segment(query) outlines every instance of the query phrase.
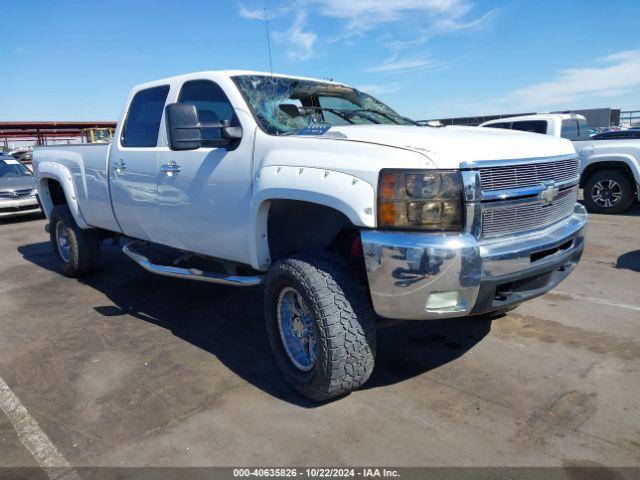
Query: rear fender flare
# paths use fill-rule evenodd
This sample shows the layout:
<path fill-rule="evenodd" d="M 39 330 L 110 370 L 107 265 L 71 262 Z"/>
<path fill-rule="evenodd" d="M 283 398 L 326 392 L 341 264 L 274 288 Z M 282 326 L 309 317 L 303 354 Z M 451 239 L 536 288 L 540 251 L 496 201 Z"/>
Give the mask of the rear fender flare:
<path fill-rule="evenodd" d="M 38 163 L 38 191 L 44 212 L 49 217 L 54 205 L 49 191 L 48 184 L 48 180 L 54 180 L 60 184 L 63 190 L 69 208 L 77 224 L 81 228 L 85 229 L 92 228 L 86 222 L 80 210 L 71 172 L 63 165 L 57 162 L 42 161 Z"/>

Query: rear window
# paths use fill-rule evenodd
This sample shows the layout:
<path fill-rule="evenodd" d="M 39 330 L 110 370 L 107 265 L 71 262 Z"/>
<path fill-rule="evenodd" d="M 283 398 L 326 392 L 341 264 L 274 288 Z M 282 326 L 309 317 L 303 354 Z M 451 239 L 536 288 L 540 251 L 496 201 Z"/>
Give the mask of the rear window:
<path fill-rule="evenodd" d="M 561 137 L 571 140 L 579 140 L 580 136 L 578 124 L 578 121 L 574 119 L 567 120 L 563 120 L 561 130 Z"/>
<path fill-rule="evenodd" d="M 578 132 L 580 140 L 589 140 L 590 138 L 590 133 L 588 125 L 586 120 L 584 119 L 579 119 L 578 122 Z"/>
<path fill-rule="evenodd" d="M 530 132 L 534 133 L 545 134 L 547 133 L 547 121 L 541 120 L 532 120 L 528 121 L 517 121 L 513 122 L 511 129 L 516 130 Z"/>
<path fill-rule="evenodd" d="M 165 102 L 169 91 L 169 86 L 161 86 L 139 91 L 132 99 L 122 133 L 121 140 L 122 145 L 126 147 L 155 147 L 157 143 L 160 125 Z"/>

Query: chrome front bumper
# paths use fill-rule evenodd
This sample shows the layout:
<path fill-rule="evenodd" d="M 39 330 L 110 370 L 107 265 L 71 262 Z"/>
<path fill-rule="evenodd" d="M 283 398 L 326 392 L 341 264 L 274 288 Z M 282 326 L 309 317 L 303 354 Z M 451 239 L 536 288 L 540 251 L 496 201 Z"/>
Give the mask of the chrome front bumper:
<path fill-rule="evenodd" d="M 501 309 L 543 294 L 552 289 L 576 267 L 584 248 L 584 234 L 587 221 L 587 211 L 578 203 L 570 217 L 543 230 L 489 240 L 478 241 L 475 236 L 468 234 L 435 234 L 362 230 L 361 234 L 370 292 L 375 311 L 382 317 L 397 319 L 433 319 L 478 314 Z"/>
<path fill-rule="evenodd" d="M 31 196 L 14 200 L 8 199 L 0 199 L 0 218 L 9 217 L 20 215 L 32 214 L 37 212 L 41 209 L 36 196 Z"/>

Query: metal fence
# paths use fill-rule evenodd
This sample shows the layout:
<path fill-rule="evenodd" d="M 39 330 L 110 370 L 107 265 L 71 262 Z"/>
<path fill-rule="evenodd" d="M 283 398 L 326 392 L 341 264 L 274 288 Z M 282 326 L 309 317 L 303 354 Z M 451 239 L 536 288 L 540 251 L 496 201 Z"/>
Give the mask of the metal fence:
<path fill-rule="evenodd" d="M 620 126 L 640 126 L 640 110 L 633 110 L 629 111 L 620 111 Z"/>

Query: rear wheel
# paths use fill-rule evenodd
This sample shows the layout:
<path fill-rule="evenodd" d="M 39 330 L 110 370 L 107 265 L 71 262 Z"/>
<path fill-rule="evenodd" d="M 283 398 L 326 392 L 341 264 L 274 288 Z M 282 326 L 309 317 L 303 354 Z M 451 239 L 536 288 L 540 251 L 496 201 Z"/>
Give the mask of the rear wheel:
<path fill-rule="evenodd" d="M 376 345 L 376 336 L 373 315 L 364 293 L 352 276 L 347 265 L 338 257 L 326 254 L 295 255 L 273 264 L 266 281 L 265 306 L 267 334 L 278 366 L 290 384 L 308 398 L 315 401 L 321 401 L 346 394 L 365 383 L 373 370 Z"/>
<path fill-rule="evenodd" d="M 64 275 L 71 277 L 77 277 L 98 267 L 100 256 L 100 239 L 97 231 L 90 229 L 82 229 L 78 227 L 67 205 L 56 205 L 53 209 L 50 216 L 50 240 L 54 254 Z"/>
<path fill-rule="evenodd" d="M 604 170 L 596 172 L 587 179 L 584 188 L 584 196 L 586 207 L 590 212 L 610 214 L 615 214 L 623 212 L 630 206 L 633 201 L 633 190 L 632 185 L 627 176 L 622 172 L 618 170 Z"/>

